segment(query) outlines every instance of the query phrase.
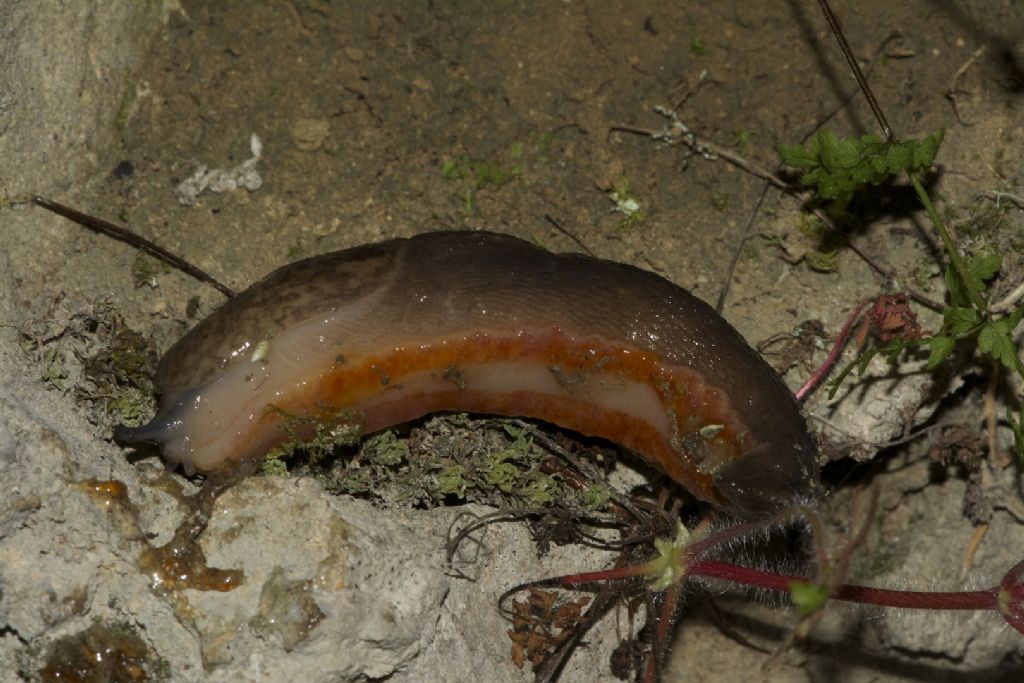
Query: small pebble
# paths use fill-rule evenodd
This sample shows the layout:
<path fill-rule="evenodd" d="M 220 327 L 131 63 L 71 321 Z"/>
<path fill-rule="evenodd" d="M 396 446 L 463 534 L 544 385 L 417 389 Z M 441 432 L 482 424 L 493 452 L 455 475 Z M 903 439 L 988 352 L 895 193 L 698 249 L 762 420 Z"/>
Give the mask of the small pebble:
<path fill-rule="evenodd" d="M 328 121 L 324 119 L 300 118 L 293 123 L 290 130 L 295 145 L 302 151 L 311 152 L 320 148 L 329 136 L 330 128 Z"/>

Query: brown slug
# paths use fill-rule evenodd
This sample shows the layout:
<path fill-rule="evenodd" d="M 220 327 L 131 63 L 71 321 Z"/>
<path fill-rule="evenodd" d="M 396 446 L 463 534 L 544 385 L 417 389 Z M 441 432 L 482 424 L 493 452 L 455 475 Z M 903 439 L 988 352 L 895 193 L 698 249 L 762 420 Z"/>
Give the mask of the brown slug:
<path fill-rule="evenodd" d="M 634 267 L 578 254 L 555 254 L 511 236 L 487 232 L 431 232 L 326 254 L 283 266 L 232 299 L 179 340 L 163 357 L 156 378 L 160 412 L 147 426 L 119 429 L 115 437 L 125 442 L 158 441 L 166 458 L 190 471 L 212 472 L 232 461 L 254 461 L 291 437 L 281 427 L 286 414 L 327 420 L 343 411 L 358 420 L 365 434 L 442 410 L 536 418 L 586 435 L 604 438 L 633 450 L 703 500 L 743 516 L 765 512 L 813 494 L 818 478 L 815 448 L 796 400 L 778 376 L 710 306 L 662 277 Z"/>

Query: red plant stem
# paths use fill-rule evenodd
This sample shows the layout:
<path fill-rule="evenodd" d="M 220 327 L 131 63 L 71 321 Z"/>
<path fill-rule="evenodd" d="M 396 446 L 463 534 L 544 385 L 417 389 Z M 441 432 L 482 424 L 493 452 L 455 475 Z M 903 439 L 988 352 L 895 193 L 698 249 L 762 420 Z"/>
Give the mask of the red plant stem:
<path fill-rule="evenodd" d="M 830 598 L 842 601 L 891 607 L 942 610 L 998 610 L 998 588 L 978 591 L 943 592 L 906 591 L 883 589 L 844 584 L 837 588 Z M 735 583 L 788 592 L 792 582 L 807 582 L 805 577 L 783 575 L 735 565 L 715 560 L 702 560 L 690 565 L 688 569 L 688 575 L 720 578 Z"/>
<path fill-rule="evenodd" d="M 862 311 L 868 302 L 864 301 L 859 304 L 850 315 L 837 336 L 835 344 L 824 362 L 795 394 L 798 401 L 803 401 L 809 392 L 815 388 L 827 374 L 835 363 L 843 349 L 853 326 Z"/>
<path fill-rule="evenodd" d="M 602 581 L 617 580 L 632 578 L 639 576 L 646 576 L 648 572 L 647 564 L 638 564 L 603 570 L 566 575 L 555 579 L 564 586 L 575 586 Z"/>
<path fill-rule="evenodd" d="M 668 651 L 673 617 L 680 600 L 681 594 L 680 584 L 676 583 L 666 589 L 658 620 L 655 638 L 655 646 L 648 659 L 644 677 L 644 683 L 656 683 L 660 677 L 660 669 L 664 659 L 664 654 Z"/>

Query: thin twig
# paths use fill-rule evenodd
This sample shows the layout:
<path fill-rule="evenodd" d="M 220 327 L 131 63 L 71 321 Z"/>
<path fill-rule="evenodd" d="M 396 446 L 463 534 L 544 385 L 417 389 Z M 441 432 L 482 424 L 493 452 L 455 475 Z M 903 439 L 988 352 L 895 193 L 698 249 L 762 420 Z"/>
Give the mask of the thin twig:
<path fill-rule="evenodd" d="M 1008 199 L 1019 208 L 1024 209 L 1024 197 L 1006 192 L 996 191 L 983 193 L 981 196 L 992 200 L 996 202 L 996 207 L 999 208 L 999 202 L 1003 199 Z"/>
<path fill-rule="evenodd" d="M 100 218 L 89 215 L 59 203 L 37 195 L 29 195 L 28 200 L 40 207 L 62 216 L 78 224 L 136 248 L 216 289 L 230 299 L 237 293 L 204 271 L 156 244 L 122 227 Z"/>
<path fill-rule="evenodd" d="M 696 83 L 688 88 L 676 101 L 672 103 L 672 111 L 678 111 L 682 106 L 706 81 L 708 71 L 705 67 L 701 72 Z"/>
<path fill-rule="evenodd" d="M 810 191 L 786 182 L 777 175 L 759 166 L 743 157 L 699 136 L 687 126 L 672 112 L 663 107 L 655 107 L 656 112 L 670 119 L 671 126 L 658 131 L 627 125 L 614 126 L 610 130 L 646 136 L 654 140 L 672 144 L 680 142 L 704 158 L 710 160 L 722 159 L 751 174 L 764 180 L 789 195 L 805 202 L 810 195 Z M 896 273 L 879 264 L 863 251 L 849 236 L 846 244 L 870 267 L 886 279 L 899 279 Z M 940 311 L 944 308 L 942 304 L 902 282 L 906 292 L 912 299 L 933 310 Z M 838 227 L 824 211 L 817 207 L 810 207 L 810 211 L 830 230 L 838 232 Z"/>
<path fill-rule="evenodd" d="M 594 252 L 581 240 L 578 237 L 558 223 L 554 218 L 547 214 L 545 214 L 544 219 L 550 223 L 556 230 L 567 237 L 580 247 L 585 253 L 591 256 L 595 256 Z"/>
<path fill-rule="evenodd" d="M 819 130 L 840 112 L 844 110 L 849 104 L 857 93 L 861 91 L 858 85 L 842 98 L 838 105 L 822 118 L 818 119 L 801 140 L 801 145 L 805 144 Z M 883 40 L 878 45 L 865 72 L 865 77 L 870 77 L 879 62 L 879 56 L 886 54 L 886 48 L 890 42 L 901 37 L 899 31 L 893 31 Z"/>
<path fill-rule="evenodd" d="M 960 572 L 958 576 L 958 585 L 963 585 L 966 581 L 967 576 L 970 572 L 974 565 L 976 554 L 989 529 L 989 523 L 984 523 L 976 527 L 964 551 Z"/>
<path fill-rule="evenodd" d="M 955 116 L 960 124 L 966 126 L 971 126 L 975 124 L 965 122 L 960 114 L 958 103 L 958 94 L 962 92 L 967 92 L 959 89 L 959 81 L 976 61 L 985 53 L 986 46 L 982 44 L 972 55 L 955 73 L 951 80 L 946 96 L 951 102 Z"/>
<path fill-rule="evenodd" d="M 735 250 L 727 269 L 725 279 L 715 306 L 715 310 L 720 314 L 722 313 L 732 280 L 733 276 L 744 246 L 750 237 L 750 233 L 770 186 L 766 181 L 755 204 L 751 210 L 739 243 Z"/>
<path fill-rule="evenodd" d="M 886 137 L 887 141 L 891 143 L 896 141 L 894 133 L 878 102 L 869 86 L 856 58 L 853 53 L 837 20 L 827 0 L 818 0 L 820 6 L 855 77 Z"/>
<path fill-rule="evenodd" d="M 894 270 L 888 270 L 883 266 L 875 261 L 865 252 L 861 248 L 858 244 L 848 239 L 847 246 L 853 251 L 870 267 L 887 279 L 900 279 Z M 941 312 L 945 307 L 941 302 L 937 301 L 910 287 L 904 281 L 902 284 L 904 290 L 909 297 L 928 308 L 935 311 Z"/>

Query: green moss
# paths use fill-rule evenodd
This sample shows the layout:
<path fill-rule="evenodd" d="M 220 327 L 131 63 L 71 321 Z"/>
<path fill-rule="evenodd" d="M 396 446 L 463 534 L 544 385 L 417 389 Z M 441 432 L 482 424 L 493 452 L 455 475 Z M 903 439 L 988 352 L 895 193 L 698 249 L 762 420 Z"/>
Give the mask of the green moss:
<path fill-rule="evenodd" d="M 361 451 L 374 465 L 389 467 L 398 465 L 408 458 L 409 450 L 407 442 L 399 439 L 393 431 L 387 431 L 366 440 Z"/>
<path fill-rule="evenodd" d="M 131 272 L 133 283 L 135 287 L 156 287 L 156 276 L 170 272 L 170 268 L 162 262 L 142 254 L 139 254 L 134 260 L 131 267 Z"/>
<path fill-rule="evenodd" d="M 436 475 L 437 485 L 437 491 L 442 497 L 454 496 L 460 499 L 464 499 L 466 495 L 466 490 L 469 485 L 467 481 L 465 468 L 461 465 L 451 465 L 443 469 Z"/>
<path fill-rule="evenodd" d="M 465 154 L 442 161 L 441 170 L 442 176 L 459 187 L 458 194 L 461 198 L 463 210 L 467 215 L 475 214 L 477 206 L 476 199 L 478 192 L 499 188 L 515 178 L 521 177 L 524 169 L 523 160 L 525 145 L 522 141 L 516 141 L 511 146 L 504 159 L 477 159 Z"/>
<path fill-rule="evenodd" d="M 603 509 L 611 499 L 611 490 L 606 486 L 602 484 L 594 484 L 587 488 L 582 495 L 582 502 L 586 509 L 593 511 L 597 511 Z"/>
<path fill-rule="evenodd" d="M 521 490 L 520 494 L 526 503 L 532 506 L 540 506 L 552 503 L 555 499 L 556 494 L 558 490 L 558 482 L 554 477 L 534 471 L 527 476 Z"/>
<path fill-rule="evenodd" d="M 736 147 L 741 153 L 746 154 L 750 149 L 752 145 L 752 139 L 756 136 L 756 132 L 745 129 L 737 129 L 734 134 L 732 146 Z"/>
<path fill-rule="evenodd" d="M 344 409 L 329 414 L 325 417 L 291 414 L 276 406 L 267 406 L 267 411 L 279 415 L 282 419 L 280 427 L 289 437 L 287 442 L 269 451 L 266 456 L 265 461 L 286 459 L 298 453 L 304 453 L 311 463 L 316 463 L 335 451 L 340 446 L 351 446 L 358 443 L 362 430 L 362 418 Z"/>
<path fill-rule="evenodd" d="M 602 492 L 592 493 L 587 504 L 583 503 L 583 494 L 562 482 L 548 463 L 555 457 L 537 447 L 528 431 L 509 420 L 468 420 L 464 415 L 435 417 L 416 430 L 412 440 L 388 431 L 369 440 L 355 458 L 338 459 L 325 476 L 328 488 L 341 492 L 371 496 L 392 505 L 435 505 L 457 501 L 532 508 L 559 503 L 570 507 L 592 509 L 601 502 Z"/>
<path fill-rule="evenodd" d="M 617 225 L 616 230 L 620 232 L 628 231 L 641 224 L 646 219 L 646 214 L 632 188 L 630 180 L 624 177 L 615 185 L 608 195 L 615 206 L 614 210 L 624 216 Z"/>
<path fill-rule="evenodd" d="M 50 388 L 63 392 L 67 390 L 70 373 L 69 369 L 65 363 L 63 357 L 56 348 L 51 348 L 44 351 L 42 357 L 43 367 L 40 377 L 40 381 Z"/>
<path fill-rule="evenodd" d="M 149 415 L 153 391 L 151 378 L 155 370 L 155 351 L 147 339 L 128 327 L 112 302 L 106 299 L 98 299 L 88 306 L 72 312 L 55 313 L 51 318 L 21 330 L 21 348 L 38 369 L 40 381 L 50 388 L 64 392 L 71 392 L 80 403 L 89 406 L 89 419 L 98 424 L 108 424 L 112 421 L 137 425 Z"/>
<path fill-rule="evenodd" d="M 818 248 L 805 254 L 804 259 L 808 266 L 819 272 L 831 272 L 836 271 L 840 249 L 845 245 L 845 237 L 840 230 L 831 230 L 816 216 L 809 213 L 804 213 L 797 228 L 805 235 L 817 240 Z"/>

